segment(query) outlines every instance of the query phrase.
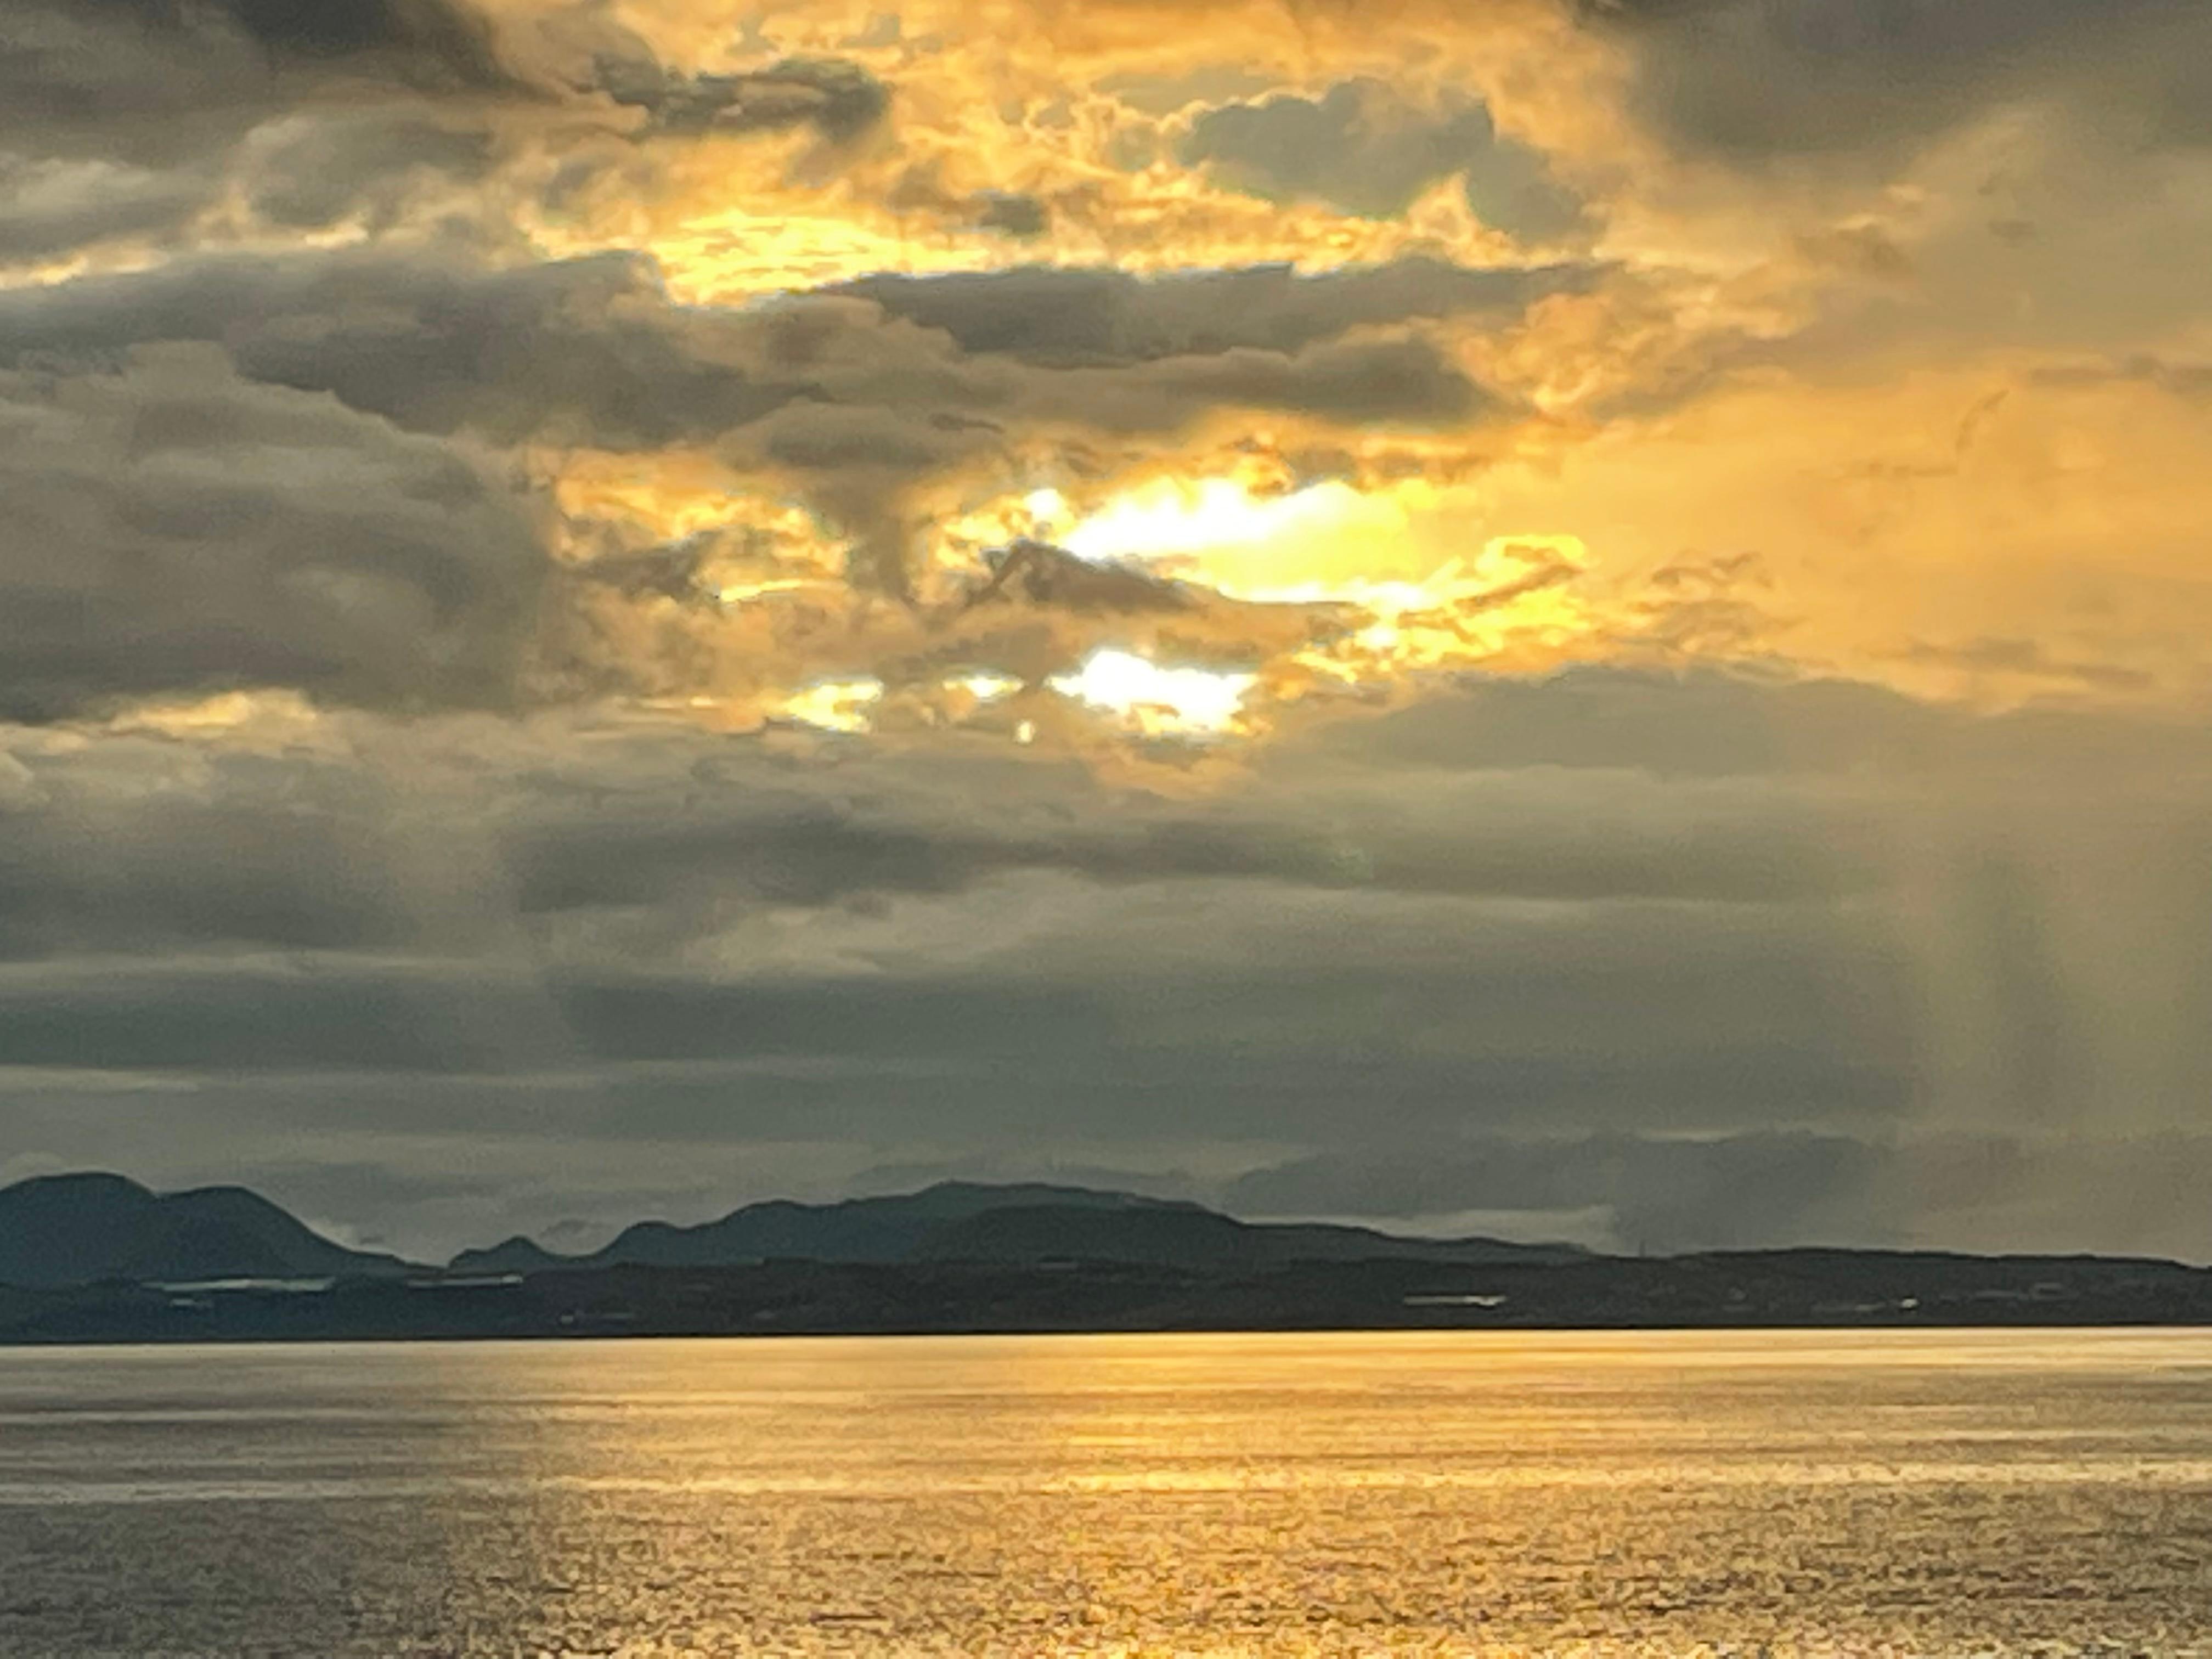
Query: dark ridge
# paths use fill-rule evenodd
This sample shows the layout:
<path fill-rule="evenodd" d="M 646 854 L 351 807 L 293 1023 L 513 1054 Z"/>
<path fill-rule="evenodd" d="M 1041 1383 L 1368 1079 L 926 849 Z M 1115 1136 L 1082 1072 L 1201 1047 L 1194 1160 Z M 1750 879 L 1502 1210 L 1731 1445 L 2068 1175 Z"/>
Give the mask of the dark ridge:
<path fill-rule="evenodd" d="M 1584 1253 L 1571 1246 L 1515 1244 L 1492 1239 L 1405 1239 L 1362 1228 L 1244 1223 L 1189 1203 L 1115 1191 L 1039 1183 L 1000 1185 L 951 1181 L 911 1194 L 812 1205 L 778 1200 L 744 1206 L 718 1220 L 688 1228 L 655 1220 L 634 1224 L 602 1249 L 583 1256 L 558 1256 L 524 1238 L 455 1257 L 453 1270 L 477 1273 L 633 1266 L 710 1267 L 781 1260 L 884 1264 L 958 1260 L 1010 1262 L 1081 1260 L 1207 1268 L 1231 1263 L 1397 1259 L 1444 1261 L 1540 1261 L 1577 1258 Z"/>
<path fill-rule="evenodd" d="M 221 1186 L 162 1195 L 118 1175 L 88 1173 L 34 1178 L 0 1190 L 0 1283 L 27 1288 L 57 1288 L 113 1280 L 137 1282 L 337 1277 L 399 1273 L 406 1268 L 396 1257 L 350 1250 L 317 1234 L 271 1201 L 241 1188 Z"/>
<path fill-rule="evenodd" d="M 574 1264 L 575 1259 L 554 1254 L 527 1237 L 517 1234 L 492 1247 L 462 1250 L 448 1264 L 449 1271 L 458 1273 L 532 1273 Z"/>
<path fill-rule="evenodd" d="M 2212 1271 L 2152 1259 L 1803 1248 L 1626 1259 L 1565 1246 L 1398 1237 L 1352 1225 L 1247 1223 L 1191 1203 L 1079 1187 L 949 1182 L 913 1193 L 815 1206 L 781 1200 L 749 1206 L 699 1227 L 645 1221 L 590 1256 L 562 1256 L 524 1237 L 459 1255 L 443 1273 L 343 1249 L 253 1193 L 228 1186 L 163 1195 L 118 1176 L 92 1174 L 39 1178 L 0 1191 L 0 1343 L 1077 1331 L 2212 1325 Z"/>

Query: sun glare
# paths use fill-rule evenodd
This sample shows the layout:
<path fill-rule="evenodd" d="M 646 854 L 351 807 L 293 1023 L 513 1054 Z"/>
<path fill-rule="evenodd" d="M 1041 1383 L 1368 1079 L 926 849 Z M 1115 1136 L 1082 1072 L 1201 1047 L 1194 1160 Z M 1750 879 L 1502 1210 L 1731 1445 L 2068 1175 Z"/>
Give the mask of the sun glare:
<path fill-rule="evenodd" d="M 871 678 L 818 682 L 784 698 L 779 712 L 784 718 L 828 731 L 855 733 L 868 730 L 872 708 L 884 694 L 882 682 Z"/>
<path fill-rule="evenodd" d="M 1021 689 L 1023 682 L 1014 678 L 1001 674 L 982 672 L 958 677 L 946 682 L 948 687 L 964 692 L 979 703 L 988 703 L 1006 696 Z"/>
<path fill-rule="evenodd" d="M 1197 480 L 1161 478 L 1116 497 L 1068 529 L 1060 540 L 1068 550 L 1089 560 L 1122 559 L 1147 562 L 1189 562 L 1201 579 L 1231 594 L 1269 578 L 1310 574 L 1316 562 L 1329 562 L 1355 544 L 1391 548 L 1407 527 L 1404 507 L 1392 496 L 1364 493 L 1340 481 L 1329 481 L 1279 495 L 1255 495 L 1239 479 L 1216 477 Z"/>
<path fill-rule="evenodd" d="M 1232 732 L 1239 724 L 1245 698 L 1256 679 L 1253 673 L 1161 665 L 1128 652 L 1109 648 L 1092 653 L 1079 671 L 1051 679 L 1050 687 L 1094 708 L 1111 713 L 1146 735 L 1209 735 Z"/>

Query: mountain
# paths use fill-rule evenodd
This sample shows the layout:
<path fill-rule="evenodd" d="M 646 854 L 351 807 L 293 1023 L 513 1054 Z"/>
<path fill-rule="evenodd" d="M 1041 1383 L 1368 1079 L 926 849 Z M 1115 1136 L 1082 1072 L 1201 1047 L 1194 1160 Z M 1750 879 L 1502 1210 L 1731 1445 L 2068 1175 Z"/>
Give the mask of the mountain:
<path fill-rule="evenodd" d="M 988 1209 L 935 1230 L 921 1241 L 918 1259 L 1017 1263 L 1061 1261 L 1112 1262 L 1202 1269 L 1265 1267 L 1297 1262 L 1341 1263 L 1391 1260 L 1471 1264 L 1540 1262 L 1576 1259 L 1586 1254 L 1574 1246 L 1519 1244 L 1484 1237 L 1453 1239 L 1406 1238 L 1352 1225 L 1247 1223 L 1194 1206 L 1147 1210 L 1120 1210 L 1018 1204 Z"/>
<path fill-rule="evenodd" d="M 633 1224 L 604 1248 L 586 1256 L 562 1256 L 517 1237 L 487 1250 L 464 1251 L 449 1265 L 460 1272 L 533 1271 L 554 1266 L 572 1267 L 614 1266 L 711 1267 L 773 1259 L 852 1263 L 904 1261 L 914 1257 L 929 1236 L 945 1226 L 998 1208 L 1024 1205 L 1058 1205 L 1073 1208 L 1192 1208 L 1131 1194 L 1041 1184 L 996 1185 L 953 1182 L 912 1194 L 812 1205 L 779 1200 L 748 1205 L 718 1220 L 686 1228 L 656 1220 Z"/>
<path fill-rule="evenodd" d="M 1358 1227 L 1243 1223 L 1194 1204 L 1118 1192 L 1036 1183 L 1000 1185 L 955 1182 L 912 1194 L 813 1205 L 777 1200 L 742 1207 L 719 1220 L 686 1228 L 659 1221 L 635 1224 L 600 1250 L 584 1256 L 556 1256 L 526 1239 L 512 1239 L 490 1249 L 464 1252 L 450 1264 L 456 1273 L 520 1272 L 626 1266 L 714 1268 L 770 1260 L 893 1265 L 927 1261 L 1014 1263 L 1078 1260 L 1200 1268 L 1307 1261 L 1538 1262 L 1579 1258 L 1575 1247 L 1515 1244 L 1491 1239 L 1406 1239 Z"/>
<path fill-rule="evenodd" d="M 325 1239 L 272 1202 L 241 1188 L 219 1187 L 161 1195 L 118 1175 L 88 1173 L 35 1178 L 0 1189 L 0 1284 L 34 1289 L 87 1285 L 106 1280 L 173 1281 L 390 1275 L 406 1270 L 397 1258 L 350 1250 Z"/>
<path fill-rule="evenodd" d="M 562 1256 L 544 1248 L 527 1237 L 517 1235 L 489 1248 L 463 1250 L 448 1264 L 451 1271 L 462 1273 L 533 1273 L 574 1264 L 576 1258 Z"/>
<path fill-rule="evenodd" d="M 163 1195 L 112 1174 L 42 1178 L 0 1190 L 0 1346 L 40 1343 L 953 1332 L 2164 1325 L 2212 1326 L 2212 1270 L 2151 1260 L 1798 1249 L 1644 1259 L 1486 1239 L 1405 1238 L 1346 1224 L 1247 1223 L 1194 1204 L 1067 1186 L 948 1183 L 911 1194 L 822 1205 L 757 1203 L 700 1227 L 641 1223 L 591 1256 L 562 1256 L 525 1237 L 460 1255 L 442 1275 L 337 1246 L 257 1194 L 228 1187 Z"/>

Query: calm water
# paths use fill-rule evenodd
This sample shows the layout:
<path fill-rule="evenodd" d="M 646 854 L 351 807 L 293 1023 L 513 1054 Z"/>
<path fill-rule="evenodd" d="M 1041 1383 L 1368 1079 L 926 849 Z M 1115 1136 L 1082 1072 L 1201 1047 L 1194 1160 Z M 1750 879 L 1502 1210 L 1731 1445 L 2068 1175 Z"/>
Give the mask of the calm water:
<path fill-rule="evenodd" d="M 16 1655 L 1644 1654 L 2212 1654 L 2212 1333 L 1182 1336 L 0 1352 L 0 1654 Z"/>

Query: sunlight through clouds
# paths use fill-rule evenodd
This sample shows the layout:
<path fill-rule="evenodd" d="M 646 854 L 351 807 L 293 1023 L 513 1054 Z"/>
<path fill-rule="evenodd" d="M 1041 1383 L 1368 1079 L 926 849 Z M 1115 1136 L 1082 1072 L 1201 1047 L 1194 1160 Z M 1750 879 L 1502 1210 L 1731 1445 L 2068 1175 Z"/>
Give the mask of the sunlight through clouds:
<path fill-rule="evenodd" d="M 1285 586 L 1296 585 L 1304 567 L 1333 560 L 1350 563 L 1362 544 L 1387 545 L 1407 527 L 1405 509 L 1392 497 L 1366 495 L 1341 482 L 1330 481 L 1273 495 L 1256 496 L 1238 479 L 1221 477 L 1192 480 L 1163 477 L 1117 496 L 1066 530 L 1061 544 L 1089 559 L 1126 558 L 1152 563 L 1179 562 L 1200 573 L 1234 572 L 1247 579 L 1269 568 L 1281 572 Z M 1234 574 L 1219 584 L 1236 592 Z"/>
<path fill-rule="evenodd" d="M 1054 690 L 1112 715 L 1146 736 L 1218 736 L 1234 732 L 1240 725 L 1245 699 L 1256 681 L 1254 674 L 1161 665 L 1127 652 L 1103 648 L 1093 653 L 1075 673 L 1056 677 L 1049 683 Z"/>
<path fill-rule="evenodd" d="M 2212 1249 L 2204 1207 L 2212 673 L 2212 7 L 2175 0 L 0 0 L 0 1049 L 11 1145 L 199 1182 L 312 1143 L 392 1186 L 493 1171 L 536 1226 L 600 1213 L 609 1180 L 654 1203 L 716 1183 L 1075 1164 L 1213 1182 L 1313 1160 L 1278 1196 L 1314 1215 L 1606 1206 L 1699 1245 L 1770 1239 L 1809 1212 L 1854 1238 Z M 36 1106 L 77 1067 L 202 1083 L 204 1115 Z M 1588 1151 L 1536 1203 L 1492 1156 L 1526 1133 Z M 1611 1136 L 1649 1147 L 1748 1144 L 1776 1164 L 1654 1163 L 1626 1188 Z"/>
<path fill-rule="evenodd" d="M 884 696 L 882 683 L 872 679 L 818 682 L 782 700 L 780 711 L 782 717 L 826 731 L 851 733 L 866 731 L 871 724 L 870 711 Z"/>

